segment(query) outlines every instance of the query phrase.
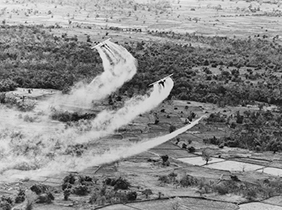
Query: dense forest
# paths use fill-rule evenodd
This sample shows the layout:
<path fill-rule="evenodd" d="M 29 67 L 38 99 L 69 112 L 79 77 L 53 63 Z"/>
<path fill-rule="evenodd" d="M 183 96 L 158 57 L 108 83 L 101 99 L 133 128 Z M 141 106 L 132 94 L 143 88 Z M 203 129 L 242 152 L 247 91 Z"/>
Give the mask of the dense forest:
<path fill-rule="evenodd" d="M 61 38 L 56 37 L 37 27 L 13 26 L 2 26 L 1 30 L 0 61 L 0 70 L 1 85 L 0 90 L 5 91 L 14 87 L 47 88 L 59 89 L 62 90 L 74 84 L 74 82 L 89 78 L 89 80 L 99 73 L 103 71 L 101 64 L 101 59 L 96 51 L 91 50 L 88 43 L 79 43 L 74 41 L 68 42 Z"/>
<path fill-rule="evenodd" d="M 248 110 L 240 113 L 239 110 L 234 117 L 229 116 L 227 117 L 220 113 L 213 113 L 208 117 L 207 122 L 215 124 L 220 123 L 224 123 L 230 127 L 230 135 L 220 138 L 212 137 L 214 138 L 204 139 L 204 143 L 209 143 L 217 145 L 220 147 L 226 146 L 233 147 L 238 147 L 246 149 L 253 150 L 258 152 L 263 151 L 272 151 L 275 153 L 282 150 L 282 134 L 281 130 L 282 120 L 282 115 L 279 113 L 275 113 L 268 110 L 266 111 L 262 110 L 262 106 L 260 106 L 261 110 L 257 111 L 252 111 Z"/>
<path fill-rule="evenodd" d="M 138 71 L 132 80 L 128 82 L 121 88 L 120 93 L 130 96 L 135 93 L 144 93 L 147 89 L 147 85 L 169 74 L 174 73 L 173 77 L 175 85 L 170 96 L 180 99 L 215 103 L 221 105 L 243 105 L 257 101 L 275 104 L 280 104 L 282 100 L 281 84 L 279 73 L 282 69 L 282 46 L 277 43 L 275 39 L 271 40 L 261 37 L 251 37 L 243 39 L 220 37 L 205 37 L 192 34 L 178 34 L 171 32 L 148 31 L 149 35 L 165 37 L 168 41 L 164 43 L 156 42 L 134 41 L 119 43 L 128 49 L 138 60 Z M 0 42 L 0 91 L 9 91 L 17 87 L 32 88 L 50 88 L 62 90 L 66 90 L 76 82 L 83 80 L 90 81 L 103 71 L 102 63 L 97 51 L 90 49 L 91 42 L 79 42 L 76 37 L 56 36 L 52 34 L 50 29 L 42 26 L 15 26 L 1 25 L 0 31 L 1 35 Z M 216 74 L 212 72 L 211 68 L 217 68 L 220 73 Z M 186 42 L 203 44 L 196 47 Z M 177 43 L 169 40 L 179 40 Z M 182 44 L 183 40 L 187 44 Z M 242 70 L 247 67 L 247 71 Z"/>

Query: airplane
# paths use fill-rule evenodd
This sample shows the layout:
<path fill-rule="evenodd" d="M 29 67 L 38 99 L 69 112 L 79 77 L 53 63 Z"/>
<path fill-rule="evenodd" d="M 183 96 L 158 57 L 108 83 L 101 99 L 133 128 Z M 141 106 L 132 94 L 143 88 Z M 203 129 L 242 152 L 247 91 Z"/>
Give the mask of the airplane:
<path fill-rule="evenodd" d="M 96 48 L 96 49 L 100 48 L 106 56 L 108 60 L 109 61 L 111 66 L 113 66 L 122 60 L 123 60 L 125 63 L 126 59 L 117 49 L 116 50 L 113 46 L 109 45 L 109 41 L 111 38 L 108 39 L 103 41 L 92 47 L 90 48 L 92 49 Z"/>
<path fill-rule="evenodd" d="M 174 74 L 171 74 L 153 83 L 149 84 L 149 86 L 152 86 L 157 83 L 160 85 L 162 85 L 164 88 L 164 84 L 166 80 L 166 78 L 167 78 L 173 75 Z"/>
<path fill-rule="evenodd" d="M 96 45 L 91 47 L 91 49 L 93 49 L 99 47 L 104 47 L 106 45 L 106 41 L 108 41 L 112 38 L 108 38 L 110 39 L 107 39 L 101 42 Z"/>

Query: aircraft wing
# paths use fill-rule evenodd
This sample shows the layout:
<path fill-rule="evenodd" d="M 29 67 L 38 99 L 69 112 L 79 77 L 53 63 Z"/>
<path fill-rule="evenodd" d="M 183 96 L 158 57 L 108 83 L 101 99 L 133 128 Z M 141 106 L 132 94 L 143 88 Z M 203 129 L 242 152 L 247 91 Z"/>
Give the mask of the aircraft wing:
<path fill-rule="evenodd" d="M 150 84 L 148 85 L 151 86 L 169 77 L 173 75 L 174 74 L 171 74 L 157 81 Z"/>
<path fill-rule="evenodd" d="M 109 39 L 107 39 L 101 42 L 96 45 L 91 47 L 91 49 L 98 48 L 96 47 L 101 47 L 105 44 L 107 44 L 105 43 L 111 39 L 110 37 Z"/>

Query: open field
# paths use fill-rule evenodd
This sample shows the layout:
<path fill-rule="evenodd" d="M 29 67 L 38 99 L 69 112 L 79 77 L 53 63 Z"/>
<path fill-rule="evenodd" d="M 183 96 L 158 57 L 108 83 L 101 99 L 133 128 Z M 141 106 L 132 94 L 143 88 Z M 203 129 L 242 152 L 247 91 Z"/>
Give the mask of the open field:
<path fill-rule="evenodd" d="M 98 7 L 94 7 L 95 3 L 81 1 L 75 4 L 65 2 L 61 4 L 57 3 L 52 4 L 40 2 L 25 2 L 20 4 L 13 1 L 2 1 L 0 8 L 2 12 L 1 17 L 5 20 L 7 24 L 38 24 L 51 25 L 58 24 L 64 28 L 55 30 L 63 30 L 70 35 L 75 34 L 82 38 L 86 33 L 95 38 L 102 37 L 101 28 L 117 27 L 124 28 L 136 28 L 144 30 L 157 30 L 195 33 L 199 35 L 217 36 L 242 37 L 253 36 L 258 34 L 261 36 L 265 35 L 272 38 L 281 33 L 281 14 L 282 10 L 279 4 L 262 3 L 239 1 L 232 1 L 228 0 L 222 1 L 210 1 L 183 0 L 179 1 L 174 1 L 167 7 L 161 4 L 155 8 L 141 1 L 134 4 L 118 3 L 111 5 L 106 3 Z M 127 34 L 113 31 L 111 35 L 118 39 L 123 36 L 128 37 L 131 33 Z M 142 34 L 134 33 L 134 39 L 140 37 L 140 39 L 152 39 L 152 37 Z M 86 28 L 91 26 L 91 30 Z"/>

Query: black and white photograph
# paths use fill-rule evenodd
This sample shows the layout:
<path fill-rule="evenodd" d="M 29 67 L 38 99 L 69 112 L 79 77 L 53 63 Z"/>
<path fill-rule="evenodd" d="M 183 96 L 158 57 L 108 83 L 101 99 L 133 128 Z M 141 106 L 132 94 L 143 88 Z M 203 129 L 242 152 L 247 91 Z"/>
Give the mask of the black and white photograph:
<path fill-rule="evenodd" d="M 0 210 L 210 210 L 282 210 L 282 0 L 0 0 Z"/>

